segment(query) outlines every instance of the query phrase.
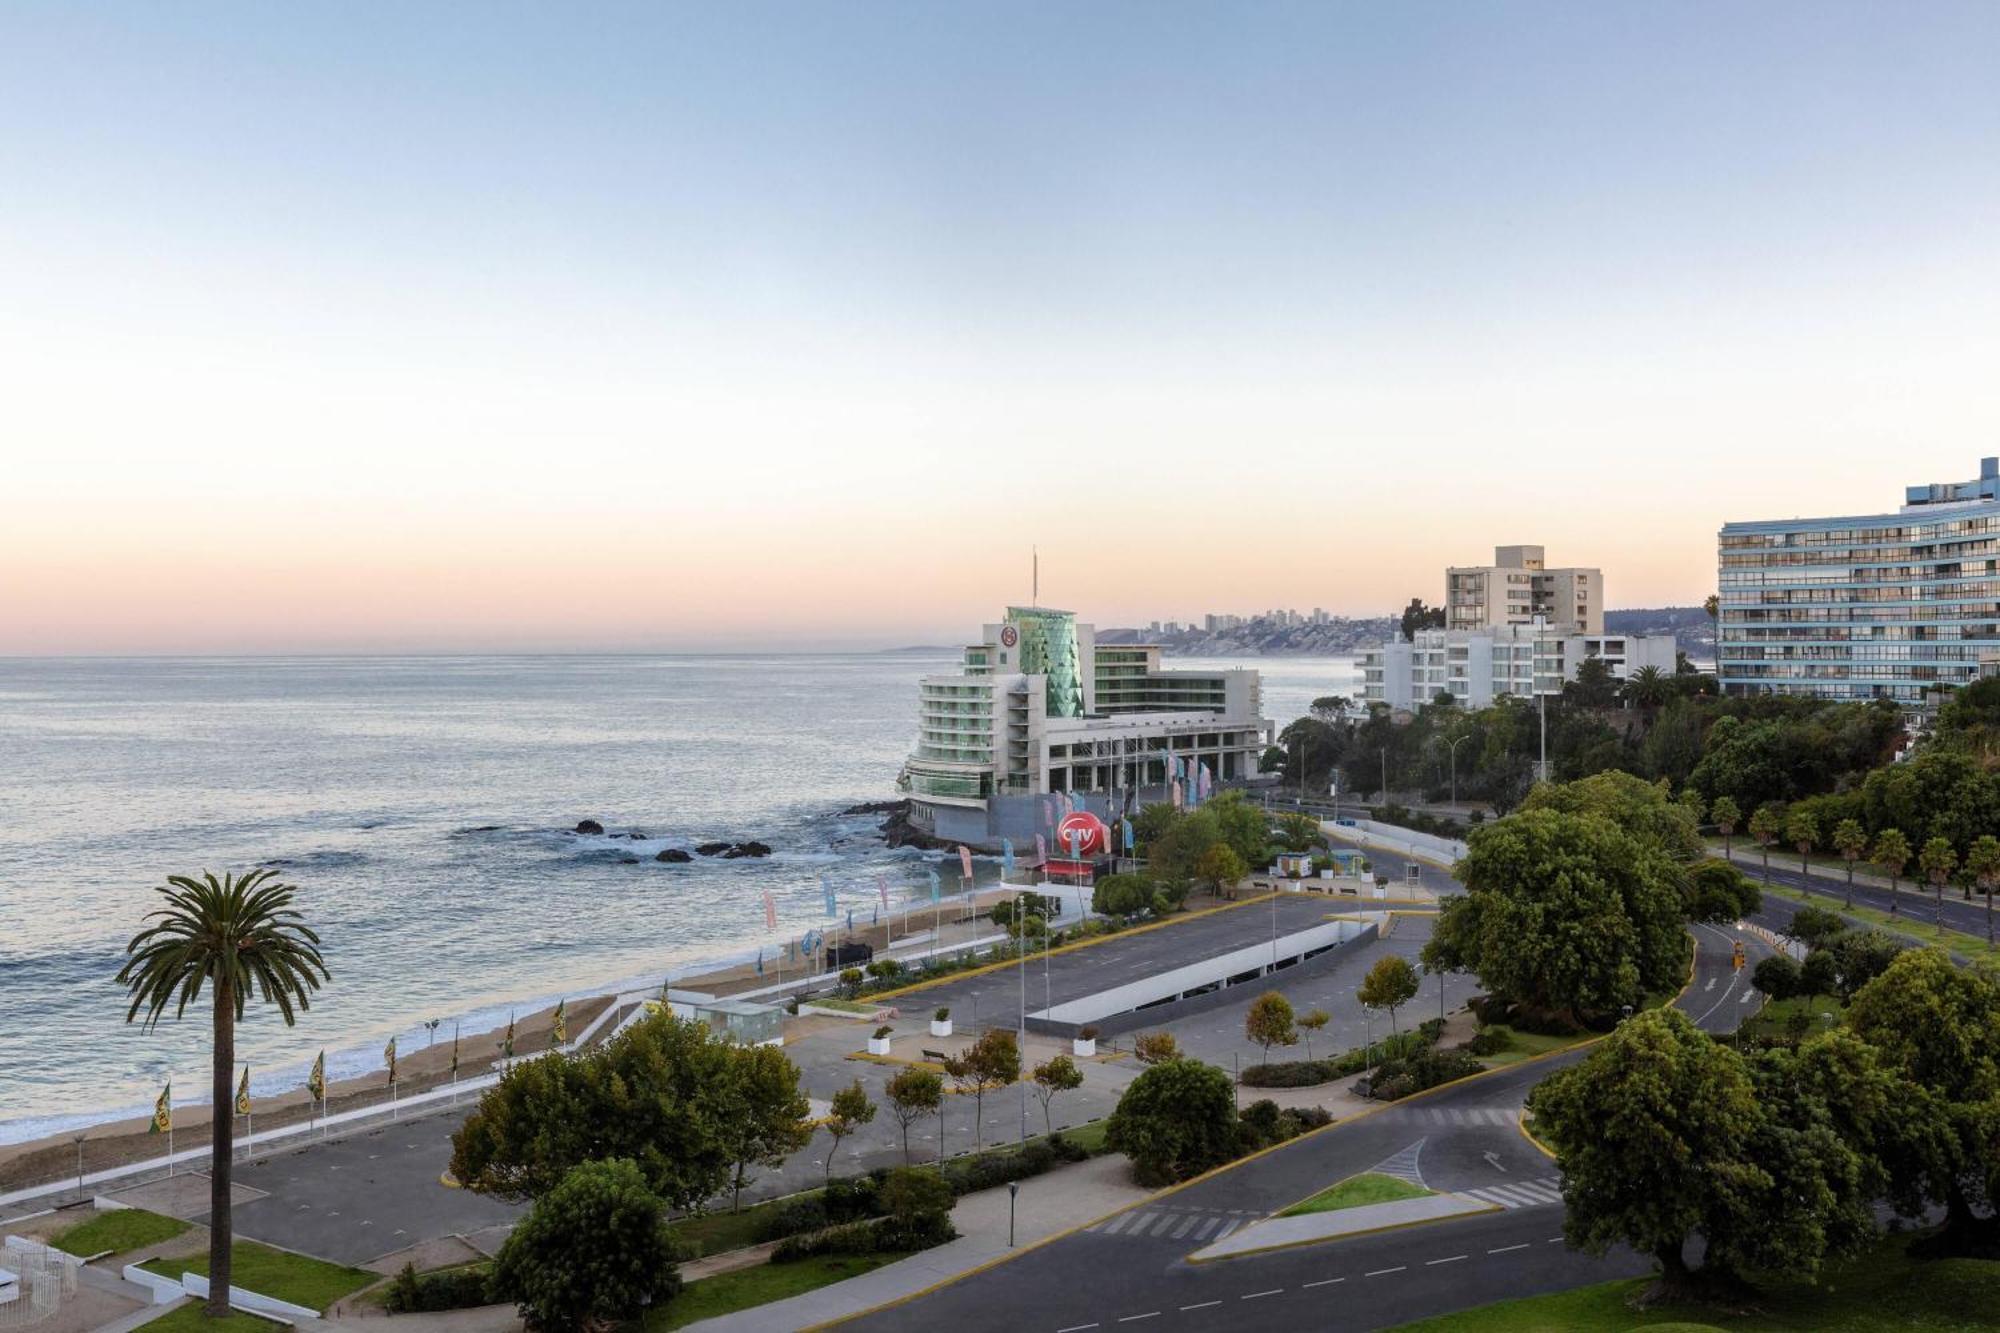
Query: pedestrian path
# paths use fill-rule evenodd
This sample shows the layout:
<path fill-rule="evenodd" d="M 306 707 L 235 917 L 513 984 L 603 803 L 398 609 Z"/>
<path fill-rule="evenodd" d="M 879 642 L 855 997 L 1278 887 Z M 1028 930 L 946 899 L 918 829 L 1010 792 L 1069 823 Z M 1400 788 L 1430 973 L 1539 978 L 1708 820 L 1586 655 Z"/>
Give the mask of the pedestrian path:
<path fill-rule="evenodd" d="M 1519 1111 L 1513 1108 L 1481 1107 L 1462 1108 L 1458 1107 L 1442 1108 L 1418 1106 L 1395 1107 L 1383 1114 L 1385 1119 L 1403 1121 L 1414 1124 L 1444 1126 L 1472 1126 L 1487 1125 L 1511 1127 L 1518 1122 Z"/>
<path fill-rule="evenodd" d="M 1456 1192 L 1496 1204 L 1505 1209 L 1514 1209 L 1562 1204 L 1560 1176 L 1552 1176 L 1532 1181 L 1526 1181 L 1461 1190 Z"/>
<path fill-rule="evenodd" d="M 1221 1239 L 1261 1215 L 1251 1210 L 1230 1210 L 1159 1205 L 1153 1207 L 1130 1210 L 1084 1228 L 1088 1233 L 1129 1238 L 1148 1236 L 1205 1243 Z"/>

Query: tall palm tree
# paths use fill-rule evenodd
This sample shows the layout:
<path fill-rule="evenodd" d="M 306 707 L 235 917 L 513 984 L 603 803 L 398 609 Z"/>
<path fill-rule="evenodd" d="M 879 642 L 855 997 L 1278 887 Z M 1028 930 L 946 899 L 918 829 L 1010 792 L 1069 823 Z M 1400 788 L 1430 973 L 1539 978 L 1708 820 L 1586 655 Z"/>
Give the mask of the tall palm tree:
<path fill-rule="evenodd" d="M 296 1021 L 295 1011 L 309 1009 L 310 996 L 329 976 L 318 947 L 319 939 L 291 906 L 296 889 L 277 881 L 273 870 L 256 870 L 242 876 L 172 876 L 157 889 L 167 904 L 146 917 L 149 924 L 128 943 L 128 958 L 116 979 L 131 991 L 128 1023 L 143 1014 L 146 1029 L 154 1028 L 172 1004 L 177 1021 L 206 985 L 213 987 L 213 1089 L 209 1293 L 205 1309 L 210 1317 L 226 1317 L 230 1313 L 232 1224 L 231 1177 L 234 1120 L 231 1103 L 235 1027 L 254 988 L 264 1003 L 276 1005 L 288 1027 Z"/>

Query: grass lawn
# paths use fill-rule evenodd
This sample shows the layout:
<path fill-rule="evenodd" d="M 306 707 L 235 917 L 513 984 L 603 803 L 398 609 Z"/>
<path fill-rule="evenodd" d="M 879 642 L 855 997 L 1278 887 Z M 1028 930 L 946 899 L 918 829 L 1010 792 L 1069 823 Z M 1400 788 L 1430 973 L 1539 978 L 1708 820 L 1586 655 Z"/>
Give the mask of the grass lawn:
<path fill-rule="evenodd" d="M 210 1319 L 205 1316 L 202 1302 L 193 1299 L 143 1326 L 159 1333 L 275 1333 L 283 1327 L 276 1322 L 238 1311 L 222 1319 Z"/>
<path fill-rule="evenodd" d="M 1435 1192 L 1394 1177 L 1373 1172 L 1363 1173 L 1347 1178 L 1303 1201 L 1281 1211 L 1277 1216 L 1293 1216 L 1334 1211 L 1361 1206 L 1429 1196 Z"/>
<path fill-rule="evenodd" d="M 1812 1021 L 1807 1035 L 1826 1030 L 1829 1025 L 1822 1015 L 1831 1012 L 1834 1017 L 1834 1026 L 1839 1024 L 1845 1012 L 1845 1004 L 1834 996 L 1794 997 L 1781 1001 L 1767 1002 L 1759 1012 L 1745 1019 L 1738 1029 L 1739 1035 L 1766 1039 L 1789 1040 L 1788 1023 L 1794 1013 L 1804 1013 Z"/>
<path fill-rule="evenodd" d="M 1594 1038 L 1602 1034 L 1588 1032 L 1572 1035 L 1556 1035 L 1521 1031 L 1515 1028 L 1511 1043 L 1506 1050 L 1480 1058 L 1488 1068 L 1498 1068 L 1518 1063 L 1526 1059 L 1571 1047 Z"/>
<path fill-rule="evenodd" d="M 90 1218 L 59 1233 L 51 1242 L 56 1248 L 80 1257 L 90 1257 L 104 1252 L 123 1253 L 175 1238 L 189 1229 L 188 1222 L 140 1209 L 129 1208 L 99 1212 Z"/>
<path fill-rule="evenodd" d="M 868 1004 L 836 998 L 814 998 L 806 1001 L 807 1006 L 860 1015 L 873 1014 L 883 1007 L 878 1004 Z"/>
<path fill-rule="evenodd" d="M 2000 963 L 2000 950 L 1989 946 L 1983 936 L 1945 928 L 1941 931 L 1930 918 L 1931 907 L 1928 898 L 1920 908 L 1911 900 L 1900 915 L 1892 916 L 1887 912 L 1857 904 L 1852 909 L 1844 907 L 1840 895 L 1808 894 L 1784 885 L 1766 884 L 1758 880 L 1758 886 L 1763 893 L 1822 908 L 1914 939 L 1920 943 L 1937 943 L 1973 959 Z M 1947 896 L 1957 894 L 1956 888 L 1947 887 Z"/>
<path fill-rule="evenodd" d="M 1105 1118 L 1058 1131 L 1066 1141 L 1083 1147 L 1095 1156 L 1106 1152 L 1105 1140 L 1109 1125 L 1109 1118 Z"/>
<path fill-rule="evenodd" d="M 745 1206 L 741 1212 L 732 1213 L 725 1210 L 682 1219 L 673 1223 L 673 1231 L 689 1248 L 690 1257 L 702 1257 L 759 1243 L 757 1232 L 762 1221 L 801 1196 L 792 1196 L 783 1200 L 773 1200 Z"/>
<path fill-rule="evenodd" d="M 340 1298 L 380 1280 L 382 1275 L 283 1251 L 251 1241 L 237 1241 L 232 1248 L 232 1282 L 235 1286 L 321 1312 Z M 150 1260 L 141 1266 L 149 1271 L 175 1279 L 185 1272 L 207 1276 L 208 1259 L 205 1254 L 177 1260 Z"/>
<path fill-rule="evenodd" d="M 1495 1304 L 1403 1326 L 1403 1333 L 1614 1333 L 1674 1326 L 1682 1333 L 1711 1329 L 1739 1333 L 1875 1333 L 1890 1330 L 1968 1330 L 1993 1328 L 2000 1305 L 2000 1262 L 1964 1259 L 1917 1263 L 1902 1254 L 1909 1236 L 1891 1237 L 1854 1259 L 1828 1267 L 1819 1286 L 1791 1283 L 1762 1283 L 1758 1312 L 1739 1317 L 1703 1307 L 1663 1306 L 1638 1313 L 1627 1303 L 1652 1281 L 1644 1278 L 1600 1284 L 1560 1293 Z"/>
<path fill-rule="evenodd" d="M 784 1264 L 767 1264 L 718 1275 L 688 1284 L 672 1302 L 652 1313 L 645 1322 L 646 1333 L 682 1328 L 697 1321 L 767 1304 L 854 1277 L 905 1257 L 901 1252 L 860 1256 L 826 1256 Z"/>

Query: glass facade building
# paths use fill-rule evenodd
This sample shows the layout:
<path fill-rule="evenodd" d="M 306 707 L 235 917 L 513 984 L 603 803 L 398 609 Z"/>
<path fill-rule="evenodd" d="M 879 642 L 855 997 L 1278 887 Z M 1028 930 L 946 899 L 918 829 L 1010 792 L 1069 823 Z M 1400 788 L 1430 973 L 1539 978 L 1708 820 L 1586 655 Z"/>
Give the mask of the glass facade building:
<path fill-rule="evenodd" d="M 1718 674 L 1722 689 L 1735 694 L 1774 692 L 1843 700 L 1892 699 L 1914 713 L 1928 690 L 1967 683 L 1979 676 L 1981 660 L 2000 656 L 2000 458 L 1985 458 L 1974 481 L 1909 487 L 1898 512 L 1857 516 L 1728 523 L 1720 530 L 1718 556 Z"/>

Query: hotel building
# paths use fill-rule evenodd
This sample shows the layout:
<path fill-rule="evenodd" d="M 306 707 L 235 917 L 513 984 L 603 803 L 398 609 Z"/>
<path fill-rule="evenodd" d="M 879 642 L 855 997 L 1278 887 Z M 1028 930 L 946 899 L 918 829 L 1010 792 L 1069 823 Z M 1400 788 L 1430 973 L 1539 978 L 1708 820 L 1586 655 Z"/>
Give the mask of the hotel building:
<path fill-rule="evenodd" d="M 1542 546 L 1518 545 L 1497 547 L 1492 566 L 1449 567 L 1446 572 L 1447 630 L 1479 630 L 1511 626 L 1532 626 L 1539 616 L 1553 631 L 1595 636 L 1603 632 L 1603 581 L 1600 569 L 1573 567 L 1548 569 Z"/>
<path fill-rule="evenodd" d="M 1974 481 L 1907 487 L 1902 506 L 1894 513 L 1727 523 L 1719 532 L 1718 672 L 1721 688 L 1730 694 L 1784 693 L 1838 700 L 1892 699 L 1914 715 L 1928 690 L 1968 683 L 2000 652 L 2000 459 L 1987 457 Z"/>
<path fill-rule="evenodd" d="M 1459 706 L 1483 708 L 1504 694 L 1524 698 L 1559 694 L 1585 659 L 1600 658 L 1615 679 L 1623 680 L 1649 665 L 1667 675 L 1677 670 L 1677 646 L 1673 635 L 1569 634 L 1552 627 L 1510 626 L 1478 630 L 1419 629 L 1413 638 L 1361 649 L 1364 703 L 1412 711 L 1433 701 L 1441 690 L 1451 693 Z"/>
<path fill-rule="evenodd" d="M 1092 625 L 1079 623 L 1071 611 L 1012 606 L 1002 621 L 984 626 L 981 641 L 964 648 L 960 673 L 923 677 L 919 684 L 920 734 L 897 785 L 911 798 L 911 822 L 938 837 L 990 849 L 1006 836 L 1025 846 L 1043 829 L 1043 796 L 1062 791 L 1109 821 L 1131 804 L 1165 799 L 1169 756 L 1205 764 L 1218 785 L 1251 777 L 1272 730 L 1261 714 L 1260 673 L 1249 669 L 1163 670 L 1157 645 L 1097 646 Z"/>

